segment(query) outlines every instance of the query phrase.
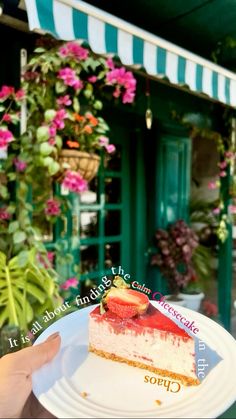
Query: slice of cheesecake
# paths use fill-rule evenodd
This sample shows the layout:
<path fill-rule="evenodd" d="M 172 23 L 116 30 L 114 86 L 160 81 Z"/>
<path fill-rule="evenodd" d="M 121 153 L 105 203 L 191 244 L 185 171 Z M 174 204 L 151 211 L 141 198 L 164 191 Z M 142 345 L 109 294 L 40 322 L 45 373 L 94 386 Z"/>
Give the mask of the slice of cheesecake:
<path fill-rule="evenodd" d="M 162 313 L 149 302 L 148 297 L 140 292 L 126 288 L 120 289 L 113 287 L 106 293 L 105 300 L 105 311 L 101 314 L 99 305 L 90 313 L 89 324 L 89 350 L 94 353 L 105 358 L 129 364 L 130 365 L 148 370 L 162 376 L 168 377 L 179 380 L 185 385 L 196 385 L 200 383 L 196 375 L 194 339 L 190 336 L 170 319 Z"/>

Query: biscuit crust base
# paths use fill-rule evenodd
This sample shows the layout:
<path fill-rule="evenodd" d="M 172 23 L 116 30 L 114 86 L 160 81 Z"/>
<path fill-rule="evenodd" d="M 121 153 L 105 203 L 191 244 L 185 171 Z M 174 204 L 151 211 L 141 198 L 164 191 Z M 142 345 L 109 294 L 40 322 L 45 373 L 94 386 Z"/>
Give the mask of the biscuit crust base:
<path fill-rule="evenodd" d="M 184 385 L 186 386 L 199 385 L 200 381 L 196 378 L 196 379 L 183 375 L 166 370 L 161 369 L 138 362 L 121 357 L 114 354 L 99 350 L 95 348 L 91 345 L 89 345 L 89 351 L 95 354 L 104 358 L 119 362 L 128 364 L 128 365 L 136 367 L 150 371 L 156 374 L 164 377 L 168 377 L 179 381 Z"/>

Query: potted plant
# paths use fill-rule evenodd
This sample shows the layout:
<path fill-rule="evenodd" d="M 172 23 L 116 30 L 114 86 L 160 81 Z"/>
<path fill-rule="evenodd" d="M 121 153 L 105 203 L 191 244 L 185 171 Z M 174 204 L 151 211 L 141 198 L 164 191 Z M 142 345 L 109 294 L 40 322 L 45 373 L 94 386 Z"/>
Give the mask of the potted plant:
<path fill-rule="evenodd" d="M 59 176 L 59 180 L 63 180 L 65 175 L 68 170 L 79 172 L 83 179 L 90 181 L 96 174 L 99 166 L 100 158 L 99 152 L 103 150 L 109 154 L 115 151 L 115 146 L 110 144 L 107 135 L 109 128 L 102 116 L 103 100 L 109 99 L 121 100 L 123 104 L 132 103 L 135 96 L 136 82 L 131 71 L 127 71 L 124 67 L 118 68 L 111 58 L 107 59 L 96 57 L 89 49 L 82 46 L 76 41 L 60 44 L 49 50 L 41 47 L 36 49 L 33 57 L 29 62 L 23 76 L 24 80 L 23 86 L 27 96 L 29 108 L 28 113 L 28 127 L 33 132 L 39 147 L 40 159 L 39 163 L 49 170 L 51 174 Z M 36 126 L 36 131 L 32 128 Z"/>
<path fill-rule="evenodd" d="M 193 275 L 187 285 L 182 288 L 179 294 L 185 301 L 185 305 L 186 307 L 196 311 L 199 311 L 201 303 L 205 296 L 204 292 L 210 279 L 212 275 L 212 271 L 211 260 L 212 254 L 211 249 L 199 243 L 195 249 L 192 256 L 192 261 L 194 269 Z"/>
<path fill-rule="evenodd" d="M 171 294 L 168 299 L 170 299 L 174 302 L 185 306 L 184 300 L 179 295 L 180 290 L 187 286 L 194 274 L 195 273 L 192 259 L 194 251 L 198 245 L 198 237 L 190 227 L 182 220 L 179 220 L 174 223 L 169 225 L 166 230 L 162 229 L 157 229 L 155 236 L 155 247 L 157 248 L 157 252 L 152 255 L 151 260 L 151 264 L 158 267 L 161 273 L 166 280 Z"/>

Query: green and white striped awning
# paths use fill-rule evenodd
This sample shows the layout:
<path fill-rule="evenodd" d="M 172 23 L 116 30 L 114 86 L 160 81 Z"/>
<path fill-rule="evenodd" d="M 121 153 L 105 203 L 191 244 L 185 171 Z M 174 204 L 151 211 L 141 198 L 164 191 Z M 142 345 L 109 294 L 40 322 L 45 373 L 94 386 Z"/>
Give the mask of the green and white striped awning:
<path fill-rule="evenodd" d="M 174 85 L 186 87 L 196 93 L 202 93 L 213 99 L 234 107 L 236 106 L 236 74 L 160 38 L 133 25 L 111 15 L 80 0 L 25 0 L 26 4 L 30 28 L 32 30 L 41 30 L 49 32 L 59 39 L 68 40 L 79 39 L 87 41 L 94 52 L 98 54 L 106 54 L 110 53 L 118 55 L 122 63 L 129 66 L 138 65 L 145 69 L 148 74 L 157 78 L 165 78 Z"/>

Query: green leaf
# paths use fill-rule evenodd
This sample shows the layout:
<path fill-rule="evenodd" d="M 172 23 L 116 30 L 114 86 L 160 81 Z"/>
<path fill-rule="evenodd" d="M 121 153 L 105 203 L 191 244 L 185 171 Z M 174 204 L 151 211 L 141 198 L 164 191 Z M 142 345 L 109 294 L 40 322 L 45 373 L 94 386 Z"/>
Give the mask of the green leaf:
<path fill-rule="evenodd" d="M 0 185 L 0 196 L 4 199 L 6 199 L 8 196 L 8 190 L 6 186 L 4 185 Z"/>
<path fill-rule="evenodd" d="M 40 153 L 44 156 L 49 156 L 52 152 L 54 148 L 54 147 L 47 142 L 42 142 L 44 143 L 40 144 Z"/>
<path fill-rule="evenodd" d="M 84 95 L 86 99 L 90 99 L 92 95 L 92 91 L 88 89 L 85 89 L 83 92 Z"/>
<path fill-rule="evenodd" d="M 57 135 L 55 138 L 56 144 L 59 149 L 61 149 L 63 144 L 62 139 L 61 137 Z"/>
<path fill-rule="evenodd" d="M 46 51 L 43 47 L 39 47 L 33 50 L 35 51 L 33 52 L 38 53 L 42 53 Z"/>
<path fill-rule="evenodd" d="M 80 106 L 79 101 L 77 97 L 74 97 L 73 102 L 73 108 L 76 113 L 79 113 L 80 109 Z"/>
<path fill-rule="evenodd" d="M 8 229 L 8 231 L 10 234 L 16 232 L 19 228 L 19 222 L 17 221 L 13 221 L 11 222 L 10 223 Z"/>
<path fill-rule="evenodd" d="M 54 161 L 49 165 L 48 170 L 49 168 L 49 174 L 52 176 L 56 174 L 60 169 L 60 166 L 58 162 Z"/>
<path fill-rule="evenodd" d="M 103 107 L 103 103 L 100 101 L 98 100 L 97 99 L 93 105 L 94 109 L 99 110 L 101 110 Z"/>
<path fill-rule="evenodd" d="M 3 112 L 5 109 L 6 108 L 2 105 L 0 105 L 0 112 Z"/>
<path fill-rule="evenodd" d="M 56 115 L 56 111 L 53 109 L 49 109 L 47 110 L 46 110 L 44 114 L 45 118 L 45 120 L 47 123 L 52 121 L 55 117 Z"/>
<path fill-rule="evenodd" d="M 44 142 L 48 140 L 49 138 L 49 130 L 47 126 L 42 126 L 38 128 L 36 132 L 36 136 L 38 141 L 40 142 Z"/>
<path fill-rule="evenodd" d="M 26 238 L 26 235 L 24 231 L 16 231 L 13 236 L 13 240 L 14 244 L 22 243 Z"/>
<path fill-rule="evenodd" d="M 67 88 L 61 81 L 57 81 L 55 87 L 56 93 L 61 94 L 59 93 L 64 93 L 67 89 Z"/>
<path fill-rule="evenodd" d="M 55 160 L 51 157 L 48 157 L 44 158 L 43 163 L 45 167 L 46 165 L 46 167 L 51 165 L 54 161 Z"/>

